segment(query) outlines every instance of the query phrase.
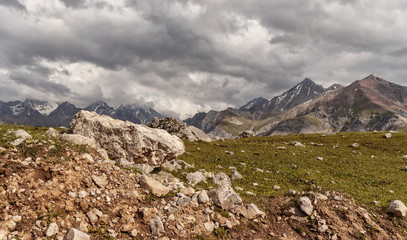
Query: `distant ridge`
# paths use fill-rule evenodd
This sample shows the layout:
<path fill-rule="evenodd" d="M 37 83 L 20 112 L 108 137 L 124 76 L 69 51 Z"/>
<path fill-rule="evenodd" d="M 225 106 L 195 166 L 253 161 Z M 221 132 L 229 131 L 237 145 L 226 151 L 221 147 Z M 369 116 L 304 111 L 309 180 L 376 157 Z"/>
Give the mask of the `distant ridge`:
<path fill-rule="evenodd" d="M 0 122 L 12 124 L 22 124 L 34 126 L 59 127 L 60 126 L 68 127 L 74 115 L 82 109 L 75 106 L 67 101 L 59 104 L 49 103 L 44 101 L 40 101 L 32 99 L 27 99 L 23 101 L 0 102 Z M 113 108 L 103 101 L 97 101 L 83 109 L 90 111 L 94 111 L 99 114 L 111 116 L 111 117 L 139 124 L 149 124 L 154 117 L 162 118 L 162 115 L 151 108 L 134 104 L 122 105 L 116 109 Z"/>

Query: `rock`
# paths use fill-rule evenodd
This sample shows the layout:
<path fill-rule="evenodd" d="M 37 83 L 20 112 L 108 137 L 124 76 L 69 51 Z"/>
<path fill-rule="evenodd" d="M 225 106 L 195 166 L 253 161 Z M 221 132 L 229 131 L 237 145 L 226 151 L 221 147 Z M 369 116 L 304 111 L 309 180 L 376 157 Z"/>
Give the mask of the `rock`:
<path fill-rule="evenodd" d="M 309 216 L 311 215 L 313 210 L 313 206 L 309 198 L 305 196 L 302 197 L 297 200 L 297 201 L 299 205 L 301 210 L 306 214 Z"/>
<path fill-rule="evenodd" d="M 181 195 L 177 201 L 176 204 L 181 207 L 187 205 L 190 201 L 191 203 L 191 198 L 186 196 L 182 194 Z"/>
<path fill-rule="evenodd" d="M 53 128 L 49 128 L 46 132 L 46 133 L 48 136 L 56 138 L 60 135 L 58 131 L 57 131 Z"/>
<path fill-rule="evenodd" d="M 395 200 L 391 202 L 389 207 L 389 211 L 393 213 L 395 216 L 402 217 L 406 216 L 407 210 L 407 208 L 402 201 L 398 200 Z"/>
<path fill-rule="evenodd" d="M 320 193 L 317 193 L 315 197 L 318 199 L 323 200 L 324 200 L 324 201 L 328 199 L 329 198 L 325 195 Z"/>
<path fill-rule="evenodd" d="M 178 170 L 185 169 L 193 168 L 194 166 L 185 162 L 186 161 L 180 160 L 171 160 L 166 162 L 161 165 L 161 168 L 168 171 L 174 171 Z"/>
<path fill-rule="evenodd" d="M 405 166 L 401 169 L 404 171 L 407 171 L 407 166 Z"/>
<path fill-rule="evenodd" d="M 173 135 L 174 135 L 184 140 L 193 141 L 201 141 L 210 142 L 213 140 L 201 130 L 193 126 L 188 126 L 186 123 L 178 121 L 174 118 L 168 118 L 158 119 L 157 117 L 153 117 L 152 122 L 147 126 L 154 128 L 162 129 Z"/>
<path fill-rule="evenodd" d="M 32 136 L 25 131 L 26 130 L 20 129 L 18 131 L 17 129 L 14 133 L 15 136 L 19 138 L 28 139 L 32 139 Z"/>
<path fill-rule="evenodd" d="M 180 189 L 180 193 L 184 194 L 190 197 L 193 195 L 194 195 L 195 191 L 193 188 L 189 187 L 187 188 L 182 188 Z"/>
<path fill-rule="evenodd" d="M 204 225 L 205 230 L 209 232 L 213 232 L 215 228 L 215 226 L 214 222 L 210 221 L 209 222 L 205 222 Z"/>
<path fill-rule="evenodd" d="M 65 141 L 69 142 L 73 144 L 80 145 L 86 145 L 92 147 L 90 148 L 98 149 L 99 147 L 95 140 L 78 134 L 62 134 L 61 139 Z"/>
<path fill-rule="evenodd" d="M 322 233 L 326 232 L 328 230 L 328 226 L 324 224 L 322 225 L 318 228 L 318 230 L 321 234 Z"/>
<path fill-rule="evenodd" d="M 7 239 L 7 232 L 5 231 L 0 229 L 0 240 L 4 240 Z"/>
<path fill-rule="evenodd" d="M 402 158 L 402 159 L 407 160 L 407 155 L 403 155 Z"/>
<path fill-rule="evenodd" d="M 226 154 L 233 155 L 234 153 L 235 152 L 229 151 L 225 151 Z"/>
<path fill-rule="evenodd" d="M 359 146 L 359 144 L 357 143 L 353 143 L 349 145 L 349 147 L 356 148 L 360 147 Z"/>
<path fill-rule="evenodd" d="M 239 180 L 243 178 L 243 177 L 237 170 L 233 170 L 231 171 L 232 173 L 232 180 Z"/>
<path fill-rule="evenodd" d="M 49 237 L 53 236 L 58 233 L 59 228 L 58 227 L 57 223 L 54 222 L 50 224 L 46 232 L 46 236 Z"/>
<path fill-rule="evenodd" d="M 234 192 L 234 190 L 229 186 L 231 185 L 221 185 L 220 187 L 214 190 L 210 191 L 209 192 L 208 194 L 213 203 L 218 206 L 225 210 L 229 210 L 241 205 L 243 203 L 241 199 L 238 194 Z"/>
<path fill-rule="evenodd" d="M 240 139 L 241 138 L 245 138 L 254 137 L 255 135 L 253 131 L 247 131 L 249 130 L 245 131 L 244 131 L 239 134 Z"/>
<path fill-rule="evenodd" d="M 131 162 L 124 158 L 119 158 L 121 159 L 117 160 L 118 164 L 123 167 L 134 167 L 134 163 Z"/>
<path fill-rule="evenodd" d="M 316 159 L 322 161 L 323 159 L 323 157 L 321 157 L 317 156 Z"/>
<path fill-rule="evenodd" d="M 282 188 L 280 186 L 276 185 L 274 185 L 273 188 L 275 190 L 280 190 Z"/>
<path fill-rule="evenodd" d="M 198 171 L 195 172 L 186 174 L 186 178 L 189 182 L 189 184 L 194 186 L 195 185 L 203 181 L 205 182 L 206 180 L 206 178 L 202 172 Z"/>
<path fill-rule="evenodd" d="M 82 110 L 75 115 L 70 125 L 74 134 L 79 134 L 85 137 L 92 138 L 103 148 L 109 151 L 109 154 L 112 159 L 117 159 L 124 158 L 138 164 L 147 164 L 153 167 L 159 167 L 162 163 L 175 158 L 180 155 L 185 151 L 185 147 L 181 139 L 161 129 L 153 129 L 145 126 L 119 120 L 103 115 L 101 116 L 94 112 L 90 112 Z"/>
<path fill-rule="evenodd" d="M 90 223 L 92 224 L 96 222 L 97 220 L 98 222 L 98 217 L 94 212 L 90 211 L 86 214 L 88 218 Z"/>
<path fill-rule="evenodd" d="M 19 138 L 15 140 L 10 143 L 11 145 L 16 146 L 20 145 L 21 143 L 25 141 L 25 139 L 23 138 Z"/>
<path fill-rule="evenodd" d="M 91 175 L 91 177 L 93 181 L 98 187 L 103 188 L 107 186 L 108 184 L 108 179 L 106 175 L 96 176 L 98 175 Z"/>
<path fill-rule="evenodd" d="M 88 160 L 90 162 L 94 162 L 94 160 L 92 156 L 90 154 L 86 153 L 82 155 L 82 158 Z"/>
<path fill-rule="evenodd" d="M 224 173 L 222 172 L 218 173 L 217 172 L 214 176 L 212 180 L 214 184 L 218 185 L 219 186 L 230 186 L 232 185 L 231 182 L 230 178 Z"/>
<path fill-rule="evenodd" d="M 240 210 L 237 210 L 237 214 L 239 214 L 243 216 L 248 219 L 253 219 L 259 216 L 264 217 L 266 216 L 264 212 L 258 209 L 258 207 L 254 204 L 252 203 L 247 205 L 244 207 L 238 209 Z"/>
<path fill-rule="evenodd" d="M 169 193 L 171 189 L 170 188 L 163 185 L 158 181 L 152 178 L 147 176 L 143 176 L 140 181 L 140 185 L 144 188 L 149 190 L 155 195 L 160 197 L 165 195 Z"/>
<path fill-rule="evenodd" d="M 209 197 L 206 190 L 202 190 L 199 194 L 197 199 L 198 203 L 203 204 L 204 204 L 210 201 Z"/>
<path fill-rule="evenodd" d="M 145 164 L 135 164 L 134 167 L 138 170 L 142 172 L 140 173 L 147 174 L 151 173 L 154 169 L 154 168 L 149 165 Z"/>
<path fill-rule="evenodd" d="M 149 226 L 153 236 L 158 236 L 163 230 L 164 232 L 164 227 L 162 222 L 159 216 L 153 216 L 148 223 L 148 227 Z"/>
<path fill-rule="evenodd" d="M 386 133 L 384 136 L 384 138 L 389 139 L 393 136 L 392 135 L 391 133 Z"/>
<path fill-rule="evenodd" d="M 86 197 L 88 195 L 86 191 L 82 190 L 80 192 L 79 190 L 78 196 L 81 200 L 82 199 Z"/>
<path fill-rule="evenodd" d="M 291 189 L 289 189 L 288 195 L 295 196 L 297 194 L 295 190 Z"/>
<path fill-rule="evenodd" d="M 305 147 L 305 145 L 297 141 L 293 141 L 289 144 L 296 147 Z"/>
<path fill-rule="evenodd" d="M 72 228 L 68 230 L 63 239 L 64 240 L 90 240 L 90 236 L 89 235 L 74 228 Z"/>
<path fill-rule="evenodd" d="M 130 233 L 130 236 L 134 238 L 137 237 L 138 233 L 137 229 L 133 229 Z"/>

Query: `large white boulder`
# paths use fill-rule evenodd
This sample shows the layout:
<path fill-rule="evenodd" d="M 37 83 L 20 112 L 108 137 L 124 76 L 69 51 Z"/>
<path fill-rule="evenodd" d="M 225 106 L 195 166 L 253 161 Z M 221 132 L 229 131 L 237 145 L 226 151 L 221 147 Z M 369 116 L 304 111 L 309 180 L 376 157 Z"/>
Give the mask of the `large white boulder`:
<path fill-rule="evenodd" d="M 166 161 L 171 160 L 180 155 L 185 151 L 185 147 L 181 139 L 168 133 L 164 130 L 150 128 L 144 125 L 139 125 L 126 121 L 126 122 L 92 112 L 82 110 L 75 115 L 70 125 L 74 134 L 78 134 L 95 140 L 100 146 L 108 151 L 111 158 L 116 159 L 124 158 L 135 163 L 143 164 L 144 163 L 154 167 L 158 167 Z"/>

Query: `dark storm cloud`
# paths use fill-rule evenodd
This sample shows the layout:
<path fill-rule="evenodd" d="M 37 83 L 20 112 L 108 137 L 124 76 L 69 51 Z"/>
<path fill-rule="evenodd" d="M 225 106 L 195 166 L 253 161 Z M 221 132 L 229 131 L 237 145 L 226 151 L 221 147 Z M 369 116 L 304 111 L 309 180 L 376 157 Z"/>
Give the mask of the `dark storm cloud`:
<path fill-rule="evenodd" d="M 89 1 L 67 0 L 46 2 L 0 0 L 0 21 L 7 24 L 0 25 L 0 75 L 6 76 L 16 84 L 64 96 L 66 101 L 73 97 L 80 103 L 86 104 L 101 99 L 109 99 L 114 103 L 137 101 L 154 101 L 157 108 L 170 112 L 192 113 L 197 110 L 241 105 L 253 98 L 260 96 L 270 98 L 293 86 L 305 77 L 310 77 L 317 82 L 327 85 L 336 82 L 345 84 L 374 72 L 384 76 L 389 80 L 403 84 L 407 70 L 401 65 L 407 58 L 405 42 L 407 37 L 404 30 L 407 26 L 406 12 L 407 4 L 400 0 L 391 0 L 387 2 L 360 0 L 287 0 L 269 1 L 257 0 L 247 1 L 181 0 L 167 1 L 157 0 Z M 10 7 L 26 11 L 8 11 Z"/>
<path fill-rule="evenodd" d="M 2 5 L 18 9 L 23 10 L 25 10 L 26 9 L 24 5 L 22 5 L 19 1 L 15 0 L 0 0 L 0 5 Z"/>

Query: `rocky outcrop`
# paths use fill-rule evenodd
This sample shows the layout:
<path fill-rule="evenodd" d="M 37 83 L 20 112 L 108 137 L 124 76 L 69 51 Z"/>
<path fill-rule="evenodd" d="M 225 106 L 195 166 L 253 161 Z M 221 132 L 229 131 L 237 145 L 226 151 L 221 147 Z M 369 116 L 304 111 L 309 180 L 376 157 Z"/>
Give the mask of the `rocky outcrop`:
<path fill-rule="evenodd" d="M 171 160 L 180 155 L 185 151 L 185 147 L 181 139 L 168 133 L 163 130 L 150 128 L 143 125 L 137 125 L 133 123 L 114 119 L 107 116 L 103 116 L 99 115 L 94 112 L 82 111 L 75 115 L 71 123 L 71 127 L 74 134 L 78 134 L 95 140 L 98 144 L 109 152 L 109 156 L 113 159 L 117 159 L 124 158 L 135 163 L 146 164 L 157 167 L 166 161 Z"/>
<path fill-rule="evenodd" d="M 184 140 L 193 141 L 201 141 L 210 142 L 213 140 L 201 130 L 193 126 L 188 126 L 186 123 L 178 121 L 174 118 L 166 118 L 160 119 L 156 117 L 154 117 L 151 123 L 148 125 L 149 127 L 163 129 L 171 134 L 175 135 Z"/>

